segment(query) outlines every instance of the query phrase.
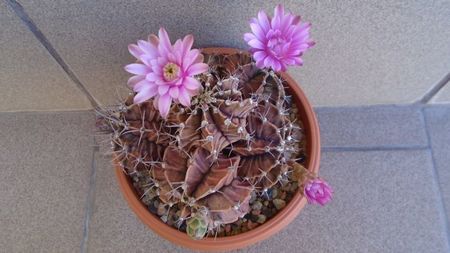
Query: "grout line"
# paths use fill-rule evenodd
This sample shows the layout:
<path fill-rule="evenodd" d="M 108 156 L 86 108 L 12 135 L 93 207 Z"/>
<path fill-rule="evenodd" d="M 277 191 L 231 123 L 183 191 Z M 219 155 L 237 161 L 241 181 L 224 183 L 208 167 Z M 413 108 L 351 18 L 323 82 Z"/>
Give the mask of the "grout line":
<path fill-rule="evenodd" d="M 0 114 L 30 114 L 34 115 L 47 114 L 67 114 L 86 113 L 95 113 L 95 111 L 91 108 L 92 109 L 78 110 L 66 110 L 56 111 L 52 110 L 44 111 L 0 111 Z"/>
<path fill-rule="evenodd" d="M 83 236 L 80 247 L 80 253 L 86 253 L 87 251 L 89 235 L 89 226 L 91 218 L 93 208 L 95 200 L 95 191 L 97 166 L 96 165 L 96 155 L 99 150 L 98 143 L 97 145 L 96 141 L 94 137 L 94 147 L 92 155 L 91 168 L 88 191 L 85 208 L 85 215 L 83 225 Z"/>
<path fill-rule="evenodd" d="M 434 183 L 433 186 L 438 198 L 438 206 L 439 214 L 441 219 L 444 223 L 443 228 L 446 235 L 447 243 L 447 248 L 450 253 L 450 237 L 449 220 L 447 214 L 447 210 L 445 205 L 441 187 L 439 181 L 439 174 L 437 170 L 434 152 L 432 147 L 429 151 L 431 156 L 432 168 L 432 175 Z M 429 145 L 431 148 L 431 138 L 424 110 L 422 108 L 421 113 L 423 122 L 424 122 L 427 139 Z"/>
<path fill-rule="evenodd" d="M 6 1 L 16 14 L 23 22 L 34 35 L 36 38 L 44 47 L 48 52 L 60 66 L 63 70 L 68 76 L 76 85 L 80 89 L 90 102 L 93 107 L 96 108 L 100 105 L 93 96 L 89 92 L 79 79 L 62 58 L 56 50 L 42 32 L 36 25 L 32 19 L 27 14 L 22 6 L 15 0 L 6 0 Z"/>
<path fill-rule="evenodd" d="M 425 146 L 421 145 L 423 146 L 382 146 L 362 147 L 331 147 L 333 146 L 326 147 L 322 147 L 321 150 L 323 152 L 356 152 L 375 151 L 394 151 L 398 150 L 399 151 L 406 150 L 404 151 L 413 150 L 426 150 L 430 148 L 429 146 Z"/>
<path fill-rule="evenodd" d="M 415 103 L 425 104 L 429 103 L 435 96 L 446 84 L 450 82 L 450 73 L 449 73 L 441 79 L 437 84 L 433 86 L 424 94 L 422 98 L 421 98 Z"/>

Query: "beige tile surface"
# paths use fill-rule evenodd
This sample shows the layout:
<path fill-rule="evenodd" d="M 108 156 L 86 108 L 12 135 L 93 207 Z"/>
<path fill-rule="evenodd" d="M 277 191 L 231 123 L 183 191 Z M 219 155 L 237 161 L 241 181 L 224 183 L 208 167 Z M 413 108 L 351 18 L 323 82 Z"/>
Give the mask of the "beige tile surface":
<path fill-rule="evenodd" d="M 450 2 L 445 0 L 429 1 L 425 0 L 405 1 L 293 1 L 282 1 L 291 10 L 302 15 L 304 19 L 313 22 L 312 36 L 317 42 L 316 47 L 305 55 L 305 67 L 290 70 L 304 88 L 314 105 L 350 105 L 412 102 L 419 98 L 434 84 L 447 74 L 450 68 L 450 31 L 448 27 L 450 23 Z M 241 36 L 249 29 L 247 22 L 261 8 L 272 12 L 273 6 L 280 1 L 183 1 L 132 1 L 110 0 L 88 1 L 20 1 L 29 14 L 95 97 L 104 103 L 113 103 L 117 97 L 117 91 L 125 92 L 124 86 L 128 76 L 121 68 L 132 60 L 127 51 L 127 45 L 156 31 L 161 25 L 166 27 L 172 37 L 176 38 L 192 32 L 196 39 L 196 46 L 229 46 L 247 48 Z"/>
<path fill-rule="evenodd" d="M 95 203 L 93 206 L 89 229 L 89 236 L 87 248 L 87 252 L 170 252 L 181 252 L 182 249 L 161 238 L 142 223 L 128 206 L 118 187 L 111 162 L 111 158 L 99 153 L 95 156 L 96 176 Z"/>
<path fill-rule="evenodd" d="M 79 252 L 83 233 L 83 225 L 93 150 L 92 125 L 94 124 L 92 112 L 81 112 L 59 113 L 48 112 L 44 113 L 0 113 L 0 252 Z"/>
<path fill-rule="evenodd" d="M 27 111 L 44 110 L 68 110 L 87 109 L 91 107 L 89 102 L 86 98 L 54 60 L 46 50 L 3 0 L 0 4 L 0 100 L 0 111 L 19 111 L 23 110 Z"/>
<path fill-rule="evenodd" d="M 431 252 L 446 252 L 448 248 L 442 219 L 439 215 L 437 195 L 433 184 L 431 155 L 425 150 L 410 151 L 344 152 L 325 152 L 322 159 L 321 174 L 336 189 L 333 201 L 325 207 L 309 206 L 287 227 L 279 233 L 267 240 L 237 252 L 273 253 L 304 252 L 356 253 L 363 252 Z M 97 156 L 97 167 L 95 203 L 89 233 L 88 252 L 192 252 L 178 247 L 159 237 L 140 222 L 133 212 L 128 206 L 118 188 L 109 158 Z"/>
<path fill-rule="evenodd" d="M 450 103 L 450 82 L 449 82 L 441 89 L 431 101 L 430 103 Z"/>

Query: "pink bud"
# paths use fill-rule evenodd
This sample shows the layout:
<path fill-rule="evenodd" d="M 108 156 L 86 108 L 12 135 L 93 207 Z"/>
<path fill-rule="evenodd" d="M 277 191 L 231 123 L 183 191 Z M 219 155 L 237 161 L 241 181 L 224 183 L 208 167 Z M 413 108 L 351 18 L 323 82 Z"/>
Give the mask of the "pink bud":
<path fill-rule="evenodd" d="M 310 204 L 319 204 L 323 206 L 324 205 L 332 199 L 332 195 L 333 191 L 329 185 L 324 180 L 317 178 L 318 179 L 313 179 L 306 183 L 305 187 L 304 188 L 304 194 Z"/>

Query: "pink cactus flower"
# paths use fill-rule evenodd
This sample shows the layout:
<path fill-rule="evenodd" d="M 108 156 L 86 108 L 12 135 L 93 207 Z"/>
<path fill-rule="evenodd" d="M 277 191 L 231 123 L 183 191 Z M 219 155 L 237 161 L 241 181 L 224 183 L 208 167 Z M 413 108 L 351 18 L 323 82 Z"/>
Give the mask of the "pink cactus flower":
<path fill-rule="evenodd" d="M 148 41 L 140 40 L 135 44 L 130 44 L 128 48 L 130 53 L 139 61 L 125 66 L 125 71 L 135 75 L 128 80 L 128 84 L 137 94 L 134 98 L 134 103 L 140 103 L 149 99 L 155 96 L 154 105 L 159 110 L 162 117 L 166 118 L 168 114 L 172 101 L 178 102 L 185 106 L 190 106 L 191 97 L 197 93 L 201 85 L 199 81 L 194 76 L 208 71 L 208 65 L 203 62 L 203 56 L 198 49 L 191 49 L 193 42 L 193 35 L 186 35 L 183 40 L 179 39 L 172 45 L 168 35 L 164 28 L 160 28 L 159 33 L 159 38 L 155 35 L 150 35 Z"/>
<path fill-rule="evenodd" d="M 244 39 L 251 48 L 256 65 L 260 68 L 269 67 L 276 71 L 286 71 L 288 65 L 302 65 L 304 61 L 300 58 L 306 50 L 315 44 L 310 39 L 309 31 L 312 24 L 299 21 L 301 17 L 293 15 L 289 12 L 285 13 L 284 6 L 280 4 L 275 7 L 273 18 L 268 17 L 264 11 L 260 11 L 257 18 L 253 18 L 250 22 L 250 26 L 253 33 L 248 33 L 244 34 Z"/>
<path fill-rule="evenodd" d="M 307 199 L 309 204 L 315 204 L 313 203 L 319 204 L 323 206 L 324 205 L 332 199 L 332 195 L 333 191 L 329 185 L 324 181 L 320 179 L 313 179 L 306 183 L 305 187 L 304 188 L 304 195 Z"/>

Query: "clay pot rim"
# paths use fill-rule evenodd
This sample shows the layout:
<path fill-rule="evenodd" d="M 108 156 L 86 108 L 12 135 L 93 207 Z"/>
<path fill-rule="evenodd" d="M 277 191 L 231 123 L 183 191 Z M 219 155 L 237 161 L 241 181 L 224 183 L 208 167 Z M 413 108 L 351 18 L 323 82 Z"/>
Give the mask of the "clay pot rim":
<path fill-rule="evenodd" d="M 166 224 L 150 212 L 140 200 L 139 196 L 136 194 L 132 184 L 117 163 L 114 165 L 117 179 L 121 190 L 130 207 L 141 220 L 145 224 L 162 237 L 178 245 L 196 250 L 211 251 L 220 251 L 237 249 L 242 248 L 263 240 L 278 232 L 294 220 L 306 203 L 306 199 L 299 193 L 300 188 L 294 196 L 280 212 L 263 224 L 249 231 L 236 235 L 223 237 L 211 238 L 210 237 L 195 241 L 184 233 Z M 303 122 L 307 140 L 307 152 L 308 158 L 306 168 L 318 174 L 320 157 L 320 135 L 319 128 L 315 114 L 307 98 L 296 82 L 286 73 L 281 73 L 281 75 L 288 85 L 299 110 L 300 114 L 304 114 Z M 209 47 L 202 49 L 202 52 L 209 53 L 230 54 L 244 51 L 234 48 Z"/>

